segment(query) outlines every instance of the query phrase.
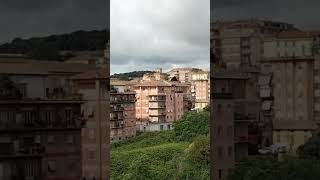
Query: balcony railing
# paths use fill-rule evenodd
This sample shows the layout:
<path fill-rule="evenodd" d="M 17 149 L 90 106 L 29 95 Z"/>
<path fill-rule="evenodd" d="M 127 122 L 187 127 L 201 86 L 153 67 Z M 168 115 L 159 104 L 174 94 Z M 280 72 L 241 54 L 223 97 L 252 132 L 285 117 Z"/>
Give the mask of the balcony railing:
<path fill-rule="evenodd" d="M 0 159 L 7 158 L 25 157 L 35 157 L 42 156 L 45 152 L 45 147 L 42 145 L 35 145 L 27 147 L 25 146 L 19 147 L 15 149 L 13 143 L 11 145 L 5 149 L 2 149 L 0 153 Z"/>
<path fill-rule="evenodd" d="M 124 111 L 124 107 L 118 106 L 110 106 L 111 110 L 112 111 L 116 112 L 117 111 Z"/>
<path fill-rule="evenodd" d="M 122 121 L 118 121 L 113 123 L 110 125 L 111 130 L 112 129 L 117 129 L 125 127 L 124 126 L 124 122 Z"/>

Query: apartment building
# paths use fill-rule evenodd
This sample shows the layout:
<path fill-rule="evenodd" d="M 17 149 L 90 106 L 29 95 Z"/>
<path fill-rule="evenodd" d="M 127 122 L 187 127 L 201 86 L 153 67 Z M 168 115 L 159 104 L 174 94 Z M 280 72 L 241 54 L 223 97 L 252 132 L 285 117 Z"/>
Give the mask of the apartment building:
<path fill-rule="evenodd" d="M 202 72 L 193 73 L 192 75 L 191 92 L 194 97 L 195 101 L 195 109 L 200 110 L 207 106 L 209 104 L 210 94 L 210 78 L 209 80 L 210 75 L 209 72 L 202 71 Z"/>
<path fill-rule="evenodd" d="M 54 180 L 63 179 L 72 179 L 77 180 L 81 178 L 82 171 L 81 140 L 81 129 L 85 123 L 81 113 L 81 106 L 84 102 L 81 95 L 73 91 L 73 87 L 69 80 L 70 76 L 86 71 L 93 67 L 87 65 L 75 64 L 71 64 L 67 65 L 63 63 L 53 62 L 39 62 L 35 63 L 21 62 L 10 63 L 0 62 L 1 85 L 0 116 L 1 149 L 0 164 L 0 179 L 33 179 L 37 180 L 50 179 Z"/>
<path fill-rule="evenodd" d="M 273 142 L 285 144 L 289 152 L 295 152 L 298 147 L 306 142 L 308 138 L 312 135 L 312 131 L 316 128 L 316 119 L 320 114 L 320 105 L 316 98 L 319 96 L 318 84 L 320 83 L 320 79 L 316 75 L 316 70 L 318 62 L 316 62 L 313 53 L 313 37 L 311 34 L 303 32 L 283 32 L 272 38 L 265 39 L 264 44 L 264 49 L 262 69 L 265 72 L 272 75 L 271 81 L 272 86 L 264 88 L 274 99 L 272 102 L 271 107 L 273 111 L 272 124 L 273 122 Z"/>
<path fill-rule="evenodd" d="M 135 92 L 128 89 L 124 89 L 118 88 L 111 83 L 110 102 L 110 136 L 111 142 L 127 139 L 136 135 L 136 116 L 135 103 L 136 101 Z"/>
<path fill-rule="evenodd" d="M 88 71 L 71 77 L 75 91 L 83 96 L 83 100 L 85 100 L 81 107 L 83 117 L 87 120 L 85 127 L 82 128 L 82 140 L 81 144 L 82 150 L 82 177 L 87 179 L 91 179 L 93 178 L 107 180 L 108 178 L 108 160 L 106 154 L 109 154 L 109 131 L 110 127 L 108 119 L 109 114 L 109 110 L 108 106 L 109 98 L 108 89 L 110 92 L 110 86 L 107 75 L 107 69 L 105 68 L 98 69 Z"/>
<path fill-rule="evenodd" d="M 252 132 L 251 125 L 257 123 L 259 119 L 259 99 L 252 97 L 248 91 L 253 88 L 250 84 L 250 77 L 245 73 L 237 71 L 234 72 L 230 71 L 212 72 L 212 98 L 212 116 L 214 120 L 212 123 L 212 138 L 211 140 L 214 145 L 212 146 L 213 158 L 213 179 L 223 179 L 227 176 L 229 171 L 233 168 L 237 162 L 248 156 L 249 152 L 248 148 L 249 144 L 256 145 L 258 140 L 258 134 Z"/>
<path fill-rule="evenodd" d="M 217 21 L 211 24 L 211 50 L 215 57 L 215 62 L 213 65 L 219 64 L 226 67 L 231 68 L 235 68 L 253 66 L 259 66 L 263 49 L 263 39 L 266 37 L 271 36 L 282 31 L 298 31 L 293 25 L 285 23 L 279 22 L 257 20 L 255 19 L 249 19 L 251 20 L 231 21 Z"/>
<path fill-rule="evenodd" d="M 136 112 L 137 124 L 138 130 L 143 131 L 156 131 L 161 130 L 170 129 L 172 122 L 176 121 L 181 118 L 184 112 L 184 97 L 188 90 L 188 86 L 177 82 L 167 81 L 162 79 L 158 80 L 149 77 L 147 78 L 144 77 L 143 80 L 134 85 L 137 100 L 136 104 Z"/>
<path fill-rule="evenodd" d="M 167 72 L 167 75 L 168 73 L 170 79 L 174 77 L 176 77 L 178 81 L 183 82 L 181 83 L 186 83 L 191 82 L 192 78 L 192 74 L 195 72 L 202 72 L 202 70 L 197 68 L 174 68 Z"/>

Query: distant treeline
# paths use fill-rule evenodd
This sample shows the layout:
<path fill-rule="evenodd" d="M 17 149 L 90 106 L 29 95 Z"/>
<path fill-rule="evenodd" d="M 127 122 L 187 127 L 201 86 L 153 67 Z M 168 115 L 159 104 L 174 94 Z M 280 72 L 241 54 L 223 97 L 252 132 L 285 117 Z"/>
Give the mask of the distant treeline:
<path fill-rule="evenodd" d="M 134 78 L 144 77 L 143 76 L 144 74 L 149 73 L 154 73 L 154 71 L 134 71 L 132 72 L 123 73 L 115 74 L 111 75 L 111 78 L 116 78 L 122 80 L 130 80 Z"/>
<path fill-rule="evenodd" d="M 61 58 L 58 51 L 73 51 L 96 50 L 101 50 L 106 48 L 106 42 L 110 39 L 109 30 L 102 30 L 84 31 L 80 30 L 67 34 L 54 35 L 43 37 L 35 37 L 27 39 L 16 38 L 9 43 L 7 43 L 0 45 L 0 53 L 26 54 L 33 58 L 53 60 L 60 60 Z"/>

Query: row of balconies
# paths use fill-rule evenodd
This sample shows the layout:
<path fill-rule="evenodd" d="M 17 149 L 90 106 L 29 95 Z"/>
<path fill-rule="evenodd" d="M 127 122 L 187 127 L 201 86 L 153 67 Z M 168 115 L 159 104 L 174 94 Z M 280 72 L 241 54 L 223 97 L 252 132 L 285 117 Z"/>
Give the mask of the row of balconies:
<path fill-rule="evenodd" d="M 136 101 L 135 95 L 133 94 L 118 94 L 114 95 L 111 95 L 110 98 L 110 103 L 135 103 Z"/>
<path fill-rule="evenodd" d="M 42 129 L 68 128 L 80 128 L 84 126 L 86 122 L 85 120 L 80 117 L 74 117 L 69 120 L 61 117 L 60 116 L 56 116 L 52 119 L 49 120 L 44 118 L 40 118 L 39 116 L 37 116 L 30 118 L 30 119 L 26 117 L 19 119 L 15 118 L 11 119 L 8 121 L 0 121 L 0 131 L 23 130 Z"/>
<path fill-rule="evenodd" d="M 13 142 L 11 143 L 0 143 L 1 145 L 0 155 L 0 159 L 2 158 L 6 158 L 25 157 L 39 156 L 43 155 L 45 152 L 45 148 L 44 146 L 40 144 L 34 143 L 34 145 L 28 146 L 24 145 L 20 146 L 14 145 L 17 144 Z"/>

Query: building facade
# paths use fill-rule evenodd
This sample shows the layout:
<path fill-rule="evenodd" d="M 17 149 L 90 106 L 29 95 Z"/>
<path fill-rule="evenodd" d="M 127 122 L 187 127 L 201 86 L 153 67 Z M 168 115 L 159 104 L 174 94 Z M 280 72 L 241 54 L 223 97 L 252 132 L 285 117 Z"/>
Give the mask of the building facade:
<path fill-rule="evenodd" d="M 210 76 L 209 72 L 197 72 L 199 73 L 194 73 L 192 74 L 191 93 L 193 94 L 195 101 L 195 109 L 200 110 L 207 106 L 209 104 L 210 100 Z"/>
<path fill-rule="evenodd" d="M 275 37 L 265 40 L 264 45 L 263 70 L 273 75 L 271 80 L 273 85 L 270 90 L 271 94 L 274 98 L 272 102 L 273 116 L 273 142 L 284 144 L 286 144 L 288 152 L 295 152 L 298 147 L 306 142 L 308 138 L 312 135 L 312 131 L 316 128 L 316 122 L 314 119 L 314 115 L 315 111 L 319 111 L 320 106 L 314 100 L 317 91 L 314 91 L 315 83 L 320 80 L 314 78 L 314 69 L 315 61 L 312 50 L 313 38 L 309 33 L 299 32 L 282 32 Z"/>
<path fill-rule="evenodd" d="M 82 174 L 81 135 L 81 128 L 85 125 L 85 120 L 81 113 L 81 106 L 84 102 L 82 96 L 74 92 L 69 79 L 71 75 L 90 69 L 90 66 L 85 67 L 77 64 L 72 64 L 73 68 L 66 71 L 66 66 L 62 63 L 26 63 L 1 63 L 0 70 L 2 77 L 0 81 L 1 87 L 0 113 L 1 129 L 1 147 L 0 170 L 0 179 L 24 179 L 28 178 L 37 180 L 48 179 L 56 180 L 61 179 L 80 179 Z"/>
<path fill-rule="evenodd" d="M 110 134 L 111 142 L 127 139 L 135 136 L 136 134 L 136 117 L 135 104 L 136 100 L 135 96 L 135 92 L 131 91 L 122 90 L 115 88 L 111 83 L 110 102 Z"/>
<path fill-rule="evenodd" d="M 98 69 L 91 71 L 86 72 L 73 76 L 72 78 L 74 89 L 77 93 L 82 94 L 85 102 L 82 106 L 82 111 L 83 117 L 87 120 L 84 128 L 82 128 L 82 177 L 88 179 L 96 178 L 105 180 L 108 179 L 108 175 L 107 170 L 108 170 L 107 157 L 105 154 L 108 154 L 109 140 L 108 136 L 109 130 L 108 115 L 108 97 L 107 90 L 110 85 L 108 85 L 107 77 L 106 72 L 108 71 L 104 68 L 102 69 Z"/>

